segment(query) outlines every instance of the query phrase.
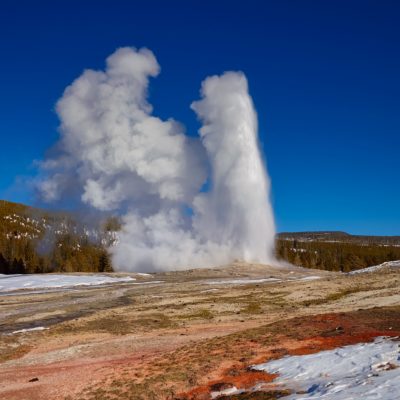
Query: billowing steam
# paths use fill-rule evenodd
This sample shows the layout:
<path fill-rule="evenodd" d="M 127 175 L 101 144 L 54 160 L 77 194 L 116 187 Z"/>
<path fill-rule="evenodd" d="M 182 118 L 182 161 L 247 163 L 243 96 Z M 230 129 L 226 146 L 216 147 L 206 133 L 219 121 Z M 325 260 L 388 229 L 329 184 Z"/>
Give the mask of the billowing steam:
<path fill-rule="evenodd" d="M 257 139 L 257 119 L 245 76 L 241 73 L 231 72 L 207 78 L 202 84 L 200 100 L 191 105 L 203 124 L 200 133 L 200 139 L 187 136 L 182 125 L 171 119 L 164 121 L 152 115 L 152 107 L 147 101 L 148 80 L 159 73 L 160 68 L 152 52 L 146 49 L 120 48 L 108 58 L 105 72 L 87 70 L 67 88 L 57 105 L 57 112 L 61 121 L 61 138 L 53 155 L 41 164 L 44 177 L 40 182 L 39 188 L 45 200 L 54 201 L 66 195 L 79 196 L 82 202 L 99 210 L 117 212 L 122 215 L 123 225 L 117 245 L 110 249 L 115 267 L 121 270 L 141 271 L 179 269 L 224 264 L 236 259 L 265 263 L 273 261 L 274 223 L 269 197 L 269 182 L 259 151 Z"/>

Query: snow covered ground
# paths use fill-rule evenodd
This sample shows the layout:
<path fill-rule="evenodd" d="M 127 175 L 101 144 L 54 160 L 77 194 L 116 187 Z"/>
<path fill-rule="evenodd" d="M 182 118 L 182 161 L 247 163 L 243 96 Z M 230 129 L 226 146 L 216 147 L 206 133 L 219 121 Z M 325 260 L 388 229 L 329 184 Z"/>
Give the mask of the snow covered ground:
<path fill-rule="evenodd" d="M 370 343 L 357 344 L 319 353 L 301 356 L 290 356 L 263 364 L 253 366 L 252 369 L 265 371 L 269 373 L 276 373 L 280 376 L 273 382 L 281 387 L 291 390 L 295 393 L 284 398 L 290 400 L 305 400 L 312 399 L 335 400 L 370 400 L 374 399 L 385 400 L 400 399 L 400 341 L 381 337 Z"/>
<path fill-rule="evenodd" d="M 400 268 L 400 260 L 396 260 L 398 261 L 391 261 L 385 262 L 381 264 L 361 269 L 350 272 L 349 275 L 353 275 L 363 273 L 369 273 L 378 271 L 383 269 L 390 268 Z"/>
<path fill-rule="evenodd" d="M 135 281 L 135 278 L 129 277 L 115 277 L 98 274 L 83 275 L 49 274 L 5 275 L 0 274 L 0 293 L 5 292 L 9 292 L 24 289 L 45 289 L 66 288 L 80 286 L 88 286 L 109 284 L 121 282 L 131 282 Z"/>

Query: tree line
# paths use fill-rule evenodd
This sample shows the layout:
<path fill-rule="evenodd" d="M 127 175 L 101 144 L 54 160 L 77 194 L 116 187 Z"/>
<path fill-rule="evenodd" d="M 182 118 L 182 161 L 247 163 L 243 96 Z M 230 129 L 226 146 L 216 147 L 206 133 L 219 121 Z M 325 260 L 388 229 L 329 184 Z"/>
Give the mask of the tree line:
<path fill-rule="evenodd" d="M 308 268 L 335 271 L 347 272 L 379 264 L 388 261 L 400 260 L 400 247 L 395 245 L 384 245 L 367 243 L 342 242 L 338 241 L 334 242 L 310 241 L 304 241 L 277 239 L 276 244 L 276 253 L 278 258 L 287 261 L 292 264 Z"/>
<path fill-rule="evenodd" d="M 121 228 L 120 221 L 114 217 L 107 218 L 96 231 L 97 235 L 96 239 L 90 238 L 86 228 L 78 224 L 76 216 L 37 209 L 20 204 L 0 200 L 0 274 L 11 274 L 57 272 L 111 272 L 113 268 L 107 249 L 112 240 L 112 234 Z M 276 241 L 276 257 L 292 264 L 309 268 L 346 272 L 379 264 L 387 261 L 400 260 L 400 237 L 353 236 L 342 232 L 304 232 L 302 233 L 283 233 L 278 235 Z"/>
<path fill-rule="evenodd" d="M 77 225 L 71 216 L 47 212 L 22 205 L 1 200 L 0 205 L 0 274 L 40 273 L 55 272 L 112 272 L 111 259 L 104 245 L 100 239 L 96 241 L 90 240 L 84 229 L 77 229 Z M 115 228 L 115 221 L 111 220 L 104 226 L 105 230 Z"/>
<path fill-rule="evenodd" d="M 46 273 L 53 272 L 112 272 L 111 262 L 108 253 L 103 247 L 89 243 L 84 244 L 78 247 L 71 245 L 71 238 L 67 235 L 58 238 L 51 249 L 46 254 L 41 254 L 36 251 L 33 241 L 29 239 L 20 239 L 16 240 L 12 238 L 5 241 L 0 241 L 0 274 Z"/>

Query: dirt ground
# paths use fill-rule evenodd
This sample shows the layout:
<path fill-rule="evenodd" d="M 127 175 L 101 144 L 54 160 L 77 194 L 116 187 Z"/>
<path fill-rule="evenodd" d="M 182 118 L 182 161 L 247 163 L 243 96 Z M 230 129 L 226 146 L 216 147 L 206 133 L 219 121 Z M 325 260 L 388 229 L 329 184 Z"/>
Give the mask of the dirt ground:
<path fill-rule="evenodd" d="M 344 345 L 373 340 L 377 336 L 400 336 L 400 273 L 390 270 L 367 274 L 349 275 L 321 271 L 270 267 L 237 263 L 228 267 L 154 274 L 150 277 L 138 276 L 136 282 L 145 284 L 120 283 L 105 287 L 81 288 L 43 293 L 8 294 L 0 296 L 0 399 L 88 399 L 211 399 L 210 393 L 231 387 L 251 387 L 258 383 L 263 383 L 263 397 L 229 396 L 222 397 L 234 399 L 279 398 L 287 394 L 275 390 L 272 382 L 275 377 L 259 372 L 252 372 L 248 367 L 256 363 L 290 354 L 305 354 Z M 13 333 L 18 330 L 44 326 L 45 330 Z"/>

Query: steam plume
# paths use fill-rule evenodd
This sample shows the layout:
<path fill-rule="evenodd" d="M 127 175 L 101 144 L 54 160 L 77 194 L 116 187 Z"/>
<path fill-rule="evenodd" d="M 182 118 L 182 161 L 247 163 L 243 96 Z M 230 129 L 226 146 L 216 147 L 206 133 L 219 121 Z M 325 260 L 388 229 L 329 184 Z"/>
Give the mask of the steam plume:
<path fill-rule="evenodd" d="M 200 217 L 197 221 L 197 228 L 201 230 L 204 236 L 219 243 L 229 243 L 235 257 L 250 261 L 272 262 L 275 232 L 272 209 L 268 198 L 269 184 L 258 148 L 257 129 L 257 118 L 253 103 L 248 93 L 247 80 L 242 73 L 228 72 L 223 75 L 210 77 L 203 82 L 201 91 L 203 99 L 191 105 L 203 122 L 203 126 L 199 132 L 211 164 L 212 176 L 212 192 L 197 197 L 196 203 Z"/>
<path fill-rule="evenodd" d="M 273 261 L 274 223 L 269 198 L 269 181 L 259 152 L 257 138 L 257 119 L 245 76 L 241 73 L 231 72 L 207 78 L 202 84 L 201 99 L 191 105 L 203 123 L 199 139 L 187 137 L 182 125 L 172 119 L 165 121 L 152 115 L 152 107 L 147 101 L 148 80 L 159 73 L 160 68 L 152 52 L 146 49 L 120 48 L 107 59 L 105 72 L 87 70 L 67 88 L 57 105 L 57 112 L 61 121 L 60 131 L 61 137 L 53 155 L 41 164 L 42 177 L 39 183 L 39 188 L 45 200 L 54 201 L 65 195 L 78 196 L 83 203 L 102 211 L 113 211 L 122 215 L 123 225 L 118 244 L 110 249 L 115 267 L 122 270 L 144 271 L 201 267 L 223 264 L 238 259 L 267 263 Z M 200 191 L 207 179 L 210 189 L 204 193 Z"/>

